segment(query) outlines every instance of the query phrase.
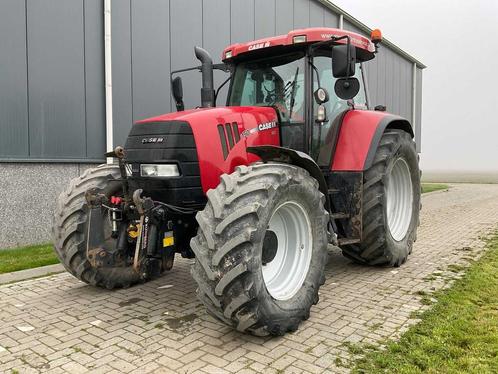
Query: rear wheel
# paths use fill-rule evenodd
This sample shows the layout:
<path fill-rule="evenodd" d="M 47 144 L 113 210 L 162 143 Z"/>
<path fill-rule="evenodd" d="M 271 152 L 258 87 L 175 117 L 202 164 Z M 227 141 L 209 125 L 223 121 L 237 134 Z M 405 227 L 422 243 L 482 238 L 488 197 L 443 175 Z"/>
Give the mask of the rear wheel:
<path fill-rule="evenodd" d="M 420 175 L 417 155 L 414 142 L 409 134 L 401 130 L 388 130 L 383 134 L 372 165 L 364 174 L 363 193 L 363 239 L 361 243 L 342 247 L 345 256 L 358 262 L 373 265 L 382 265 L 399 266 L 404 263 L 411 252 L 419 221 L 420 199 Z"/>
<path fill-rule="evenodd" d="M 196 261 L 192 268 L 192 274 L 198 285 L 197 295 L 212 315 L 241 331 L 246 331 L 259 335 L 280 335 L 297 329 L 300 322 L 308 318 L 312 305 L 318 302 L 318 289 L 324 282 L 324 269 L 327 257 L 327 231 L 328 214 L 324 208 L 324 196 L 318 191 L 318 183 L 303 169 L 291 165 L 271 163 L 237 167 L 233 174 L 222 176 L 220 186 L 208 192 L 208 202 L 205 209 L 198 213 L 199 231 L 197 236 L 192 239 L 191 246 L 196 256 Z"/>
<path fill-rule="evenodd" d="M 60 194 L 57 203 L 54 216 L 53 235 L 55 252 L 68 272 L 84 282 L 92 285 L 110 289 L 115 288 L 128 287 L 140 281 L 140 277 L 131 267 L 99 268 L 93 267 L 87 257 L 86 251 L 89 210 L 85 196 L 85 192 L 91 188 L 103 189 L 108 196 L 120 192 L 120 183 L 114 180 L 120 176 L 118 167 L 114 165 L 101 165 L 96 168 L 87 170 L 83 175 L 72 180 L 68 189 Z M 105 246 L 115 246 L 115 239 L 111 238 L 109 226 L 103 229 L 106 237 Z M 107 223 L 108 219 L 103 221 Z"/>

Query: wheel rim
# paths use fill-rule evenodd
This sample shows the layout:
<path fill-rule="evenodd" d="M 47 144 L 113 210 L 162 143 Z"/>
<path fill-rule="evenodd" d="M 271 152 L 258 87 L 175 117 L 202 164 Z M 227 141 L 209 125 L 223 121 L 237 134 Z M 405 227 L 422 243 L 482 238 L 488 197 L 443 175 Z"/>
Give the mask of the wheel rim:
<path fill-rule="evenodd" d="M 386 189 L 387 207 L 387 219 L 390 232 L 394 240 L 401 241 L 407 234 L 411 221 L 413 205 L 413 189 L 410 170 L 406 161 L 402 158 L 398 158 L 395 162 L 389 176 Z"/>
<path fill-rule="evenodd" d="M 268 291 L 273 298 L 279 300 L 287 300 L 293 297 L 299 290 L 302 286 L 307 276 L 311 260 L 312 250 L 312 236 L 310 218 L 302 206 L 295 202 L 286 202 L 277 207 L 271 218 L 267 229 L 276 235 L 277 241 L 277 249 L 271 260 L 262 266 L 262 271 L 264 282 Z"/>

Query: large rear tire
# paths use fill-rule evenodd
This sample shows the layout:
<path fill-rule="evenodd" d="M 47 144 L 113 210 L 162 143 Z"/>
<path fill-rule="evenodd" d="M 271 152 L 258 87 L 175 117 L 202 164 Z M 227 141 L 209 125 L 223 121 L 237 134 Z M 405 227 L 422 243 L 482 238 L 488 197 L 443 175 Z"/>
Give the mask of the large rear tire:
<path fill-rule="evenodd" d="M 357 262 L 370 265 L 382 265 L 399 266 L 404 263 L 411 252 L 413 244 L 416 239 L 416 232 L 419 222 L 420 200 L 420 174 L 415 144 L 410 135 L 403 130 L 387 130 L 382 137 L 372 165 L 364 174 L 363 193 L 363 239 L 361 243 L 343 246 L 342 249 L 345 256 Z"/>
<path fill-rule="evenodd" d="M 199 226 L 198 235 L 191 240 L 191 246 L 196 256 L 196 260 L 192 268 L 192 274 L 198 285 L 197 294 L 212 315 L 240 331 L 261 335 L 281 335 L 297 329 L 300 322 L 309 317 L 311 306 L 318 302 L 318 289 L 325 281 L 324 270 L 327 260 L 327 230 L 328 214 L 324 208 L 324 196 L 318 189 L 318 182 L 303 169 L 285 164 L 271 163 L 237 167 L 233 174 L 222 175 L 220 184 L 216 189 L 208 191 L 208 202 L 205 209 L 196 216 Z"/>
<path fill-rule="evenodd" d="M 119 168 L 114 165 L 101 165 L 96 168 L 87 170 L 83 175 L 72 180 L 67 190 L 61 193 L 58 199 L 55 211 L 53 229 L 54 249 L 61 262 L 68 272 L 85 283 L 109 289 L 128 287 L 140 281 L 140 277 L 131 267 L 123 268 L 94 268 L 87 259 L 86 249 L 86 240 L 89 211 L 84 192 L 91 188 L 105 189 L 106 194 L 112 194 L 120 190 L 120 183 L 113 182 L 119 175 Z M 114 239 L 108 238 L 106 243 L 113 245 Z"/>

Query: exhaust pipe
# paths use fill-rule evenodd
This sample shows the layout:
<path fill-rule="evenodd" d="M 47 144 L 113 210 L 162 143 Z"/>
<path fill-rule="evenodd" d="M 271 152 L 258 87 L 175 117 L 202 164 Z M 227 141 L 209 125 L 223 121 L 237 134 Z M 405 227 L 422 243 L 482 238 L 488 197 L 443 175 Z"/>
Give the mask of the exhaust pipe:
<path fill-rule="evenodd" d="M 214 88 L 213 67 L 213 62 L 211 57 L 208 52 L 204 49 L 196 46 L 194 49 L 196 58 L 201 62 L 202 83 L 201 94 L 201 107 L 213 107 L 215 94 Z"/>

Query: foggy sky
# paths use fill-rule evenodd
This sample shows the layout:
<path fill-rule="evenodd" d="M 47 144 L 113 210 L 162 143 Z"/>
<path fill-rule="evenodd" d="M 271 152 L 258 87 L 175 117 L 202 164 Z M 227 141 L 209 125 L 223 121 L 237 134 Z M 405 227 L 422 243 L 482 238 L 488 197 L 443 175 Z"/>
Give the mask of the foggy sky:
<path fill-rule="evenodd" d="M 421 168 L 427 170 L 498 171 L 498 0 L 465 1 L 437 0 L 333 0 L 336 4 L 371 28 L 380 28 L 386 38 L 428 66 L 423 72 L 422 132 Z"/>

